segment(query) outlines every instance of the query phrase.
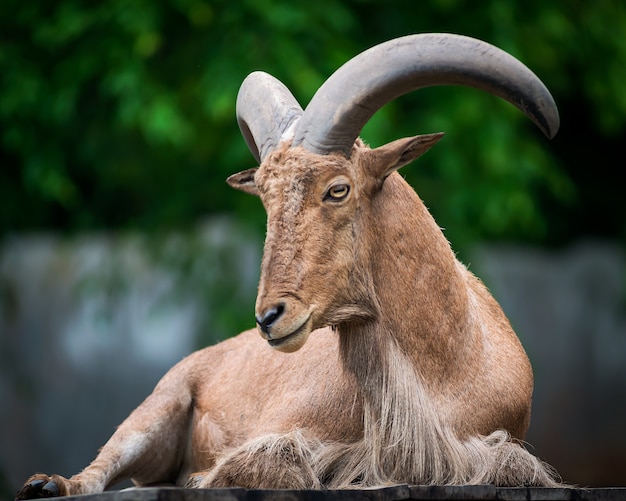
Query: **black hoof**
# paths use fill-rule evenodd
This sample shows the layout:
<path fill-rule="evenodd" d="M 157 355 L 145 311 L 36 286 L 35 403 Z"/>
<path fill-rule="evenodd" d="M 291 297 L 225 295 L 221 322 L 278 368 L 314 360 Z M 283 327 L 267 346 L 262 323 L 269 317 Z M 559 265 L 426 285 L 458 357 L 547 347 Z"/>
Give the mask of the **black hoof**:
<path fill-rule="evenodd" d="M 55 482 L 53 481 L 48 481 L 43 487 L 41 493 L 42 491 L 42 497 L 58 497 L 60 493 L 59 488 Z"/>
<path fill-rule="evenodd" d="M 43 479 L 35 479 L 23 486 L 16 495 L 15 499 L 16 501 L 21 500 L 36 499 L 56 497 L 60 495 L 59 486 L 53 480 Z"/>

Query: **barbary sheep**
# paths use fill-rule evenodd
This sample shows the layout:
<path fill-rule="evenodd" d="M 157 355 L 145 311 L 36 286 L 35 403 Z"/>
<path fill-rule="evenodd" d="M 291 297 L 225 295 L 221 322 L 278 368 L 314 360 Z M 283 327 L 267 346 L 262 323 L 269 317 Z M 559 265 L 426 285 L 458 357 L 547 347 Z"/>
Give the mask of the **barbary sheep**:
<path fill-rule="evenodd" d="M 483 284 L 458 261 L 443 234 L 415 192 L 396 171 L 434 146 L 443 134 L 417 135 L 371 149 L 358 138 L 362 127 L 381 106 L 403 94 L 426 86 L 455 84 L 481 89 L 510 101 L 530 117 L 551 138 L 560 124 L 554 101 L 541 81 L 517 59 L 486 43 L 450 33 L 405 36 L 376 46 L 348 61 L 323 84 L 304 111 L 284 85 L 266 73 L 254 72 L 242 83 L 237 102 L 238 121 L 244 137 L 260 166 L 229 177 L 229 185 L 260 197 L 267 213 L 267 231 L 255 311 L 257 328 L 187 356 L 164 376 L 149 397 L 122 423 L 91 464 L 71 478 L 36 473 L 17 494 L 18 499 L 99 492 L 128 477 L 140 486 L 168 482 L 187 487 L 316 488 L 367 487 L 397 483 L 438 484 L 557 485 L 559 476 L 520 444 L 529 425 L 533 380 L 530 362 L 503 312 Z"/>

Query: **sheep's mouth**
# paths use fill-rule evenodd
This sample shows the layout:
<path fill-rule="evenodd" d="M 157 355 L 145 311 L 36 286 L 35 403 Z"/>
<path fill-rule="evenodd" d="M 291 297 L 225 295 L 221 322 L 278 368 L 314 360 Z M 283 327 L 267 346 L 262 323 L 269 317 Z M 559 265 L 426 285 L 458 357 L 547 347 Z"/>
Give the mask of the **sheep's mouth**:
<path fill-rule="evenodd" d="M 300 348 L 305 342 L 298 342 L 298 338 L 304 333 L 308 334 L 308 326 L 310 318 L 309 316 L 299 327 L 289 334 L 280 338 L 267 339 L 268 344 L 273 348 L 280 350 L 284 347 L 287 348 L 289 344 L 293 344 L 295 349 L 287 350 L 288 351 L 294 351 Z"/>

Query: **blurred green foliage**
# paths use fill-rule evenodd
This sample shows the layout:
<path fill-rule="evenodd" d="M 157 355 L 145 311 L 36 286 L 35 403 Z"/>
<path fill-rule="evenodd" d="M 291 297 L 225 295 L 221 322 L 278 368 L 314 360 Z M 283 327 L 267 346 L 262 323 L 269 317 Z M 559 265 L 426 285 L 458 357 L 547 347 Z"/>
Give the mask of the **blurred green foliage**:
<path fill-rule="evenodd" d="M 478 239 L 504 239 L 557 243 L 584 234 L 626 237 L 626 208 L 615 163 L 609 154 L 622 144 L 626 125 L 626 4 L 619 0 L 545 2 L 540 0 L 488 0 L 478 3 L 465 0 L 412 1 L 330 0 L 323 2 L 294 2 L 290 0 L 240 0 L 96 1 L 54 0 L 26 3 L 8 0 L 0 4 L 0 234 L 33 229 L 77 230 L 100 228 L 160 230 L 190 226 L 213 212 L 235 212 L 261 229 L 265 217 L 259 201 L 228 189 L 223 180 L 230 174 L 254 164 L 236 125 L 234 110 L 237 88 L 248 73 L 261 68 L 282 79 L 304 106 L 321 83 L 342 63 L 371 45 L 413 32 L 457 32 L 484 39 L 514 54 L 538 74 L 554 94 L 562 114 L 562 129 L 556 140 L 548 143 L 524 116 L 508 104 L 474 90 L 454 88 L 428 89 L 406 96 L 383 108 L 363 131 L 363 138 L 375 147 L 403 135 L 445 130 L 447 137 L 434 151 L 403 171 L 458 248 Z"/>

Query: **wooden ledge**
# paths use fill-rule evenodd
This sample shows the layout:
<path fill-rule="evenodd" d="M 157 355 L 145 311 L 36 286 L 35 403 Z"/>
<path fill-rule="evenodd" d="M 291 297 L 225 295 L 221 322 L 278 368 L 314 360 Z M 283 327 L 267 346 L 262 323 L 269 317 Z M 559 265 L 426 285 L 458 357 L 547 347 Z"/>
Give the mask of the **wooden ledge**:
<path fill-rule="evenodd" d="M 483 501 L 626 501 L 626 487 L 581 489 L 581 488 L 504 488 L 487 485 L 469 486 L 416 486 L 401 485 L 384 488 L 351 490 L 250 490 L 238 488 L 224 489 L 187 489 L 172 487 L 135 488 L 96 494 L 66 497 L 63 501 L 412 501 L 478 500 Z"/>

